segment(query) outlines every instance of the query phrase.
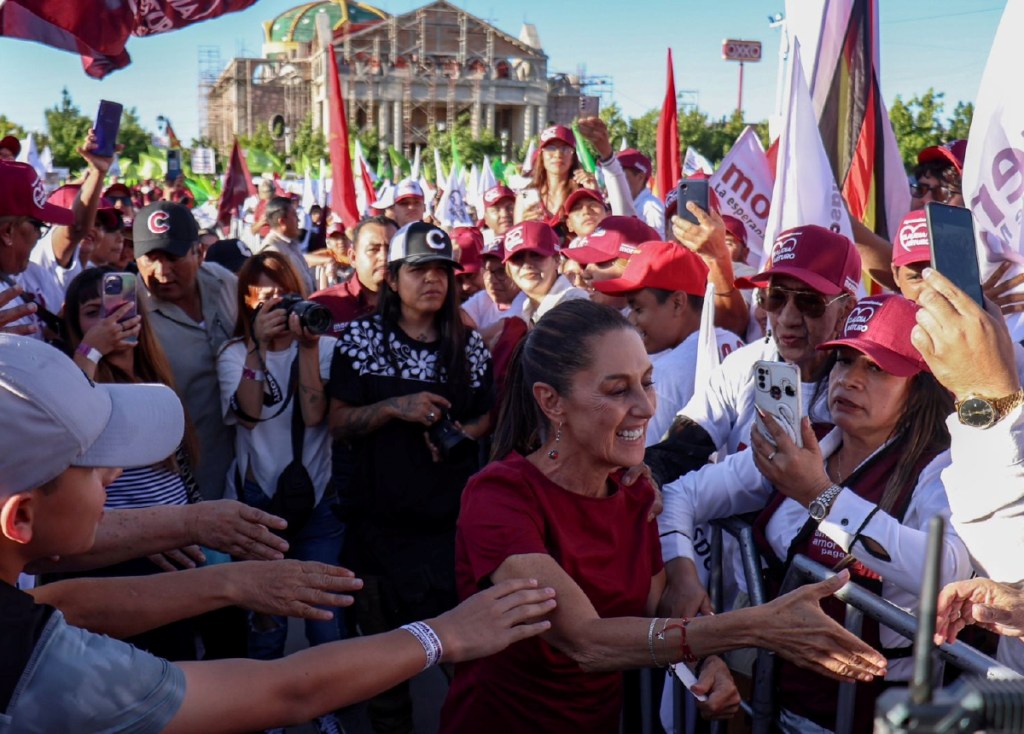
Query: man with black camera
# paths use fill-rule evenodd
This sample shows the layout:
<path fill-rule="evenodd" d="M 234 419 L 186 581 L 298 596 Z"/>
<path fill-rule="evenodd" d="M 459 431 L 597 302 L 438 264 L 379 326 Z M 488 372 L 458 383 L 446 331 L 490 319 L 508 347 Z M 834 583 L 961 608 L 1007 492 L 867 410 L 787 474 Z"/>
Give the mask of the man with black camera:
<path fill-rule="evenodd" d="M 139 295 L 140 308 L 147 313 L 149 325 L 166 353 L 175 379 L 176 389 L 197 432 L 202 451 L 195 474 L 203 499 L 220 499 L 224 493 L 225 478 L 234 456 L 234 429 L 224 424 L 220 411 L 221 402 L 216 366 L 216 356 L 222 344 L 231 337 L 237 315 L 237 278 L 227 270 L 210 262 L 201 263 L 198 250 L 199 230 L 195 219 L 186 207 L 172 202 L 160 201 L 149 205 L 138 212 L 134 222 L 134 250 L 142 283 Z"/>

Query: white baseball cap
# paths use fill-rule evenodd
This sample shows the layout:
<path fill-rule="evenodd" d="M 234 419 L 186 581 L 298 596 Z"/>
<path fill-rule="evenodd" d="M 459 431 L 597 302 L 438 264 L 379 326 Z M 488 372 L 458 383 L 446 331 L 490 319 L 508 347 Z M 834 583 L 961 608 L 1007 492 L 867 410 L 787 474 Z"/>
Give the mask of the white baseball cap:
<path fill-rule="evenodd" d="M 71 466 L 127 468 L 152 465 L 169 457 L 180 443 L 184 428 L 184 413 L 178 396 L 167 386 L 155 384 L 93 384 L 76 364 L 60 351 L 36 339 L 0 333 L 0 432 L 5 438 L 5 446 L 0 455 L 0 498 L 34 489 L 57 477 Z"/>

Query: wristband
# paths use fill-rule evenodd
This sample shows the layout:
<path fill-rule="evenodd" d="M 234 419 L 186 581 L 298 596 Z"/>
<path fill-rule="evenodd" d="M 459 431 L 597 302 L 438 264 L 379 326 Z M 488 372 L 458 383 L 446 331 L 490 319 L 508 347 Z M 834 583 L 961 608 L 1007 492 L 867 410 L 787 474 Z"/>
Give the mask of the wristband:
<path fill-rule="evenodd" d="M 99 363 L 103 356 L 99 350 L 83 341 L 76 349 L 74 353 L 81 355 L 95 364 Z"/>
<path fill-rule="evenodd" d="M 243 366 L 242 377 L 244 380 L 259 381 L 263 382 L 265 378 L 263 370 L 254 370 Z"/>
<path fill-rule="evenodd" d="M 400 628 L 412 634 L 419 641 L 423 648 L 426 656 L 426 663 L 423 670 L 429 669 L 440 661 L 443 654 L 443 649 L 440 640 L 432 628 L 424 622 L 416 622 L 404 625 Z"/>
<path fill-rule="evenodd" d="M 671 624 L 664 627 L 661 633 L 658 634 L 659 639 L 664 639 L 668 630 L 675 629 L 679 629 L 681 634 L 680 645 L 680 653 L 682 662 L 687 663 L 694 663 L 699 659 L 692 651 L 687 642 L 687 633 L 686 629 L 691 620 L 688 618 L 683 618 L 679 624 Z"/>
<path fill-rule="evenodd" d="M 648 631 L 647 640 L 650 654 L 654 667 L 657 668 L 662 667 L 657 659 L 655 652 L 654 631 L 656 625 L 659 619 L 655 618 L 651 620 Z"/>

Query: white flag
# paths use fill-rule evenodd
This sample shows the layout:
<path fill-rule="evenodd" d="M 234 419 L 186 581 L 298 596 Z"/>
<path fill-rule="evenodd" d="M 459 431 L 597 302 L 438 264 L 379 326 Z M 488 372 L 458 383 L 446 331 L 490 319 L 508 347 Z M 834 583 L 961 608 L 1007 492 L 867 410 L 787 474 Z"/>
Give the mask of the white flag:
<path fill-rule="evenodd" d="M 327 165 L 325 159 L 321 158 L 319 165 L 319 185 L 320 199 L 318 203 L 322 206 L 326 206 L 328 202 L 327 199 L 328 183 L 331 179 L 331 177 L 327 170 Z"/>
<path fill-rule="evenodd" d="M 715 325 L 715 310 L 714 299 L 715 289 L 713 283 L 707 282 L 706 290 L 699 329 L 697 358 L 695 368 L 695 383 L 694 398 L 702 395 L 709 381 L 711 374 L 719 365 L 721 360 Z"/>
<path fill-rule="evenodd" d="M 688 177 L 698 172 L 702 172 L 708 175 L 712 174 L 714 169 L 706 158 L 694 148 L 688 147 L 685 154 L 682 166 L 683 175 Z"/>
<path fill-rule="evenodd" d="M 312 206 L 316 205 L 319 200 L 319 182 L 314 179 L 311 169 L 307 168 L 304 172 L 304 176 L 300 204 L 307 214 Z"/>
<path fill-rule="evenodd" d="M 536 150 L 535 145 L 535 141 L 531 138 L 521 169 L 523 174 L 528 175 L 532 172 L 535 153 Z"/>
<path fill-rule="evenodd" d="M 24 141 L 21 141 L 21 149 L 19 154 L 16 159 L 19 162 L 27 163 L 33 167 L 41 179 L 46 176 L 46 168 L 41 159 L 36 145 L 34 136 L 30 133 Z"/>
<path fill-rule="evenodd" d="M 410 179 L 418 181 L 421 177 L 421 148 L 418 144 L 415 148 L 414 157 L 411 167 Z"/>
<path fill-rule="evenodd" d="M 1014 263 L 1005 278 L 1024 272 L 1024 199 L 1021 194 L 1024 177 L 1024 98 L 1007 86 L 1008 77 L 1019 64 L 1021 40 L 1020 31 L 1024 22 L 1024 1 L 1011 0 L 1006 4 L 983 74 L 969 136 L 963 173 L 963 196 L 974 217 L 978 240 L 978 256 L 983 278 L 987 278 L 1001 261 Z M 1024 314 L 1015 314 L 1007 319 L 1015 341 L 1024 338 Z"/>
<path fill-rule="evenodd" d="M 354 149 L 354 158 L 353 173 L 356 196 L 357 210 L 361 216 L 365 216 L 368 211 L 371 200 L 375 201 L 375 193 L 366 190 L 363 173 L 366 162 L 361 143 L 356 137 Z"/>
<path fill-rule="evenodd" d="M 628 144 L 627 140 L 625 136 L 623 136 L 620 141 L 620 146 L 619 150 L 620 152 L 628 149 Z"/>
<path fill-rule="evenodd" d="M 770 260 L 770 250 L 779 232 L 798 226 L 817 225 L 831 229 L 853 239 L 850 219 L 821 140 L 811 99 L 802 68 L 799 42 L 794 40 L 786 89 L 783 128 L 779 139 L 775 180 L 763 246 L 762 267 Z"/>
<path fill-rule="evenodd" d="M 481 196 L 489 190 L 497 185 L 497 180 L 494 174 L 493 167 L 488 155 L 485 155 L 483 161 L 480 182 L 480 186 Z"/>
<path fill-rule="evenodd" d="M 53 161 L 53 156 L 51 148 L 47 145 L 40 154 L 40 160 L 46 172 L 50 172 L 54 170 Z"/>
<path fill-rule="evenodd" d="M 482 217 L 483 210 L 483 192 L 481 188 L 481 178 L 480 171 L 477 164 L 473 163 L 468 176 L 467 191 L 467 200 Z"/>
<path fill-rule="evenodd" d="M 447 176 L 445 172 L 440 153 L 439 148 L 434 148 L 435 179 L 438 186 L 441 186 L 443 182 L 447 180 Z"/>
<path fill-rule="evenodd" d="M 722 214 L 732 216 L 746 224 L 748 246 L 752 252 L 758 252 L 762 246 L 769 212 L 774 181 L 770 165 L 760 140 L 752 127 L 748 126 L 740 135 L 710 180 L 719 200 Z"/>
<path fill-rule="evenodd" d="M 438 203 L 434 216 L 445 229 L 457 226 L 473 226 L 474 224 L 467 210 L 467 194 L 466 187 L 454 165 L 451 170 L 444 190 Z"/>

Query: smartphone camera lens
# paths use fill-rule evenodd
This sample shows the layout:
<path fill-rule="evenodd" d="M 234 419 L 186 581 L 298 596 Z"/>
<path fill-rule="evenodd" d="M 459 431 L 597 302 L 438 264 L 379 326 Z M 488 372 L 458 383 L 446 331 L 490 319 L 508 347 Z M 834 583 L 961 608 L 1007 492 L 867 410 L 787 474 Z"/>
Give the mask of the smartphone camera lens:
<path fill-rule="evenodd" d="M 119 295 L 122 291 L 122 282 L 118 279 L 112 279 L 104 282 L 104 292 L 108 295 Z"/>
<path fill-rule="evenodd" d="M 771 398 L 775 400 L 779 400 L 782 395 L 782 390 L 777 386 L 772 386 L 770 393 Z"/>

